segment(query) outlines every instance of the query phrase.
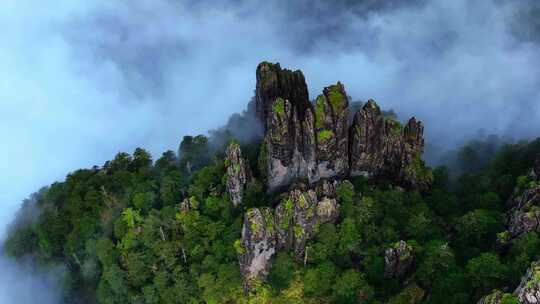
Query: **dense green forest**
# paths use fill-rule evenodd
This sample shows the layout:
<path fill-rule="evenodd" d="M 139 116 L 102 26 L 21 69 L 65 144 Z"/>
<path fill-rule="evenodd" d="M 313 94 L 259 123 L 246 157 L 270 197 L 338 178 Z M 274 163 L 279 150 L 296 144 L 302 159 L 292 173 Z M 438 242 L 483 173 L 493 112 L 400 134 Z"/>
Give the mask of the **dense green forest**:
<path fill-rule="evenodd" d="M 500 303 L 518 303 L 516 298 L 510 294 L 532 262 L 540 256 L 540 237 L 533 231 L 522 235 L 507 245 L 497 240 L 505 229 L 505 201 L 529 186 L 527 176 L 540 149 L 540 140 L 504 145 L 487 161 L 481 152 L 483 144 L 479 141 L 462 149 L 458 158 L 463 168 L 475 167 L 454 180 L 446 167 L 434 168 L 434 186 L 430 192 L 404 191 L 382 181 L 374 182 L 358 177 L 340 186 L 337 192 L 341 213 L 337 222 L 321 225 L 315 238 L 308 242 L 311 253 L 306 261 L 297 261 L 290 252 L 278 252 L 266 282 L 261 282 L 248 292 L 244 291 L 237 257 L 244 213 L 252 207 L 276 205 L 280 198 L 276 195 L 267 195 L 261 182 L 251 183 L 240 206 L 234 208 L 225 190 L 225 174 L 224 147 L 213 148 L 205 136 L 187 137 L 181 142 L 179 154 L 168 151 L 154 162 L 148 152 L 137 148 L 133 154 L 120 153 L 102 166 L 71 172 L 65 180 L 44 188 L 24 202 L 5 244 L 6 253 L 15 258 L 32 257 L 41 268 L 66 265 L 68 270 L 61 279 L 66 303 L 442 303 L 473 303 L 496 288 L 507 292 Z M 404 239 L 415 257 L 414 267 L 404 278 L 384 278 L 384 251 Z M 253 168 L 257 168 L 259 143 L 242 145 L 243 152 Z M 191 207 L 189 212 L 183 212 L 181 202 L 187 198 Z M 473 165 L 480 162 L 487 164 L 482 169 Z"/>

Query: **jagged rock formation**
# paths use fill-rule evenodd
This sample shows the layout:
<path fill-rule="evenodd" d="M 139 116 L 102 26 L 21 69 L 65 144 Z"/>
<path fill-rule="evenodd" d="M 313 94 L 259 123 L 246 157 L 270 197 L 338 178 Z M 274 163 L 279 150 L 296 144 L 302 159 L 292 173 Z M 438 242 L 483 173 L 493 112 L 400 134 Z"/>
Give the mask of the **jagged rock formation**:
<path fill-rule="evenodd" d="M 302 72 L 298 70 L 294 71 L 280 68 L 279 63 L 275 64 L 263 62 L 257 66 L 256 77 L 257 81 L 256 88 L 255 105 L 257 115 L 263 124 L 265 132 L 267 129 L 267 119 L 274 103 L 277 98 L 287 99 L 302 116 L 305 111 L 310 105 L 307 85 Z"/>
<path fill-rule="evenodd" d="M 226 156 L 225 161 L 227 169 L 226 180 L 226 185 L 231 201 L 235 207 L 241 203 L 246 186 L 250 180 L 252 175 L 249 167 L 246 161 L 242 156 L 241 150 L 239 144 L 235 142 L 231 142 L 226 149 Z"/>
<path fill-rule="evenodd" d="M 425 190 L 429 188 L 432 180 L 431 172 L 426 168 L 421 158 L 424 149 L 423 124 L 412 117 L 403 129 L 399 122 L 391 118 L 385 118 L 379 107 L 373 100 L 369 100 L 355 116 L 351 127 L 350 162 L 351 176 L 384 177 L 388 178 L 400 185 L 410 188 Z"/>
<path fill-rule="evenodd" d="M 425 190 L 429 189 L 432 179 L 431 171 L 426 168 L 421 158 L 424 146 L 422 123 L 412 117 L 404 128 L 396 120 L 385 117 L 374 101 L 369 100 L 355 116 L 349 127 L 349 101 L 344 87 L 340 82 L 325 88 L 312 105 L 308 100 L 307 89 L 303 75 L 300 71 L 293 72 L 281 69 L 279 65 L 263 62 L 257 69 L 257 81 L 256 99 L 259 116 L 264 123 L 266 131 L 261 153 L 261 168 L 270 192 L 283 188 L 298 180 L 306 180 L 311 184 L 326 178 L 339 178 L 362 175 L 374 178 L 386 178 L 403 187 Z"/>
<path fill-rule="evenodd" d="M 246 288 L 250 287 L 255 280 L 265 280 L 271 266 L 271 259 L 278 250 L 293 250 L 297 259 L 301 261 L 307 258 L 306 243 L 314 236 L 319 225 L 336 220 L 339 214 L 339 207 L 334 196 L 337 183 L 324 182 L 317 190 L 309 189 L 303 184 L 295 185 L 294 189 L 284 195 L 283 201 L 273 210 L 269 208 L 253 208 L 245 215 L 240 244 L 239 257 L 241 272 L 244 278 Z"/>
<path fill-rule="evenodd" d="M 534 169 L 533 168 L 528 176 L 524 177 L 525 179 L 519 187 L 515 190 L 516 194 L 509 200 L 507 204 L 510 209 L 506 218 L 507 231 L 498 234 L 498 241 L 503 244 L 507 243 L 524 234 L 531 231 L 540 231 L 540 175 L 535 172 L 540 169 L 535 165 L 540 163 L 540 156 L 537 156 Z"/>
<path fill-rule="evenodd" d="M 404 278 L 406 274 L 410 271 L 414 264 L 414 259 L 412 247 L 405 242 L 406 241 L 401 240 L 385 250 L 385 270 L 384 274 L 385 278 L 395 278 L 400 279 Z"/>
<path fill-rule="evenodd" d="M 481 298 L 476 304 L 498 304 L 503 303 L 506 299 L 515 297 L 520 304 L 536 304 L 540 303 L 540 261 L 534 261 L 530 266 L 525 274 L 522 278 L 519 285 L 515 290 L 512 295 L 503 292 L 499 290 L 495 290 L 488 295 Z"/>
<path fill-rule="evenodd" d="M 522 279 L 518 287 L 513 294 L 518 298 L 519 303 L 524 304 L 535 304 L 540 303 L 540 262 L 536 261 L 536 262 L 531 263 L 531 265 Z"/>

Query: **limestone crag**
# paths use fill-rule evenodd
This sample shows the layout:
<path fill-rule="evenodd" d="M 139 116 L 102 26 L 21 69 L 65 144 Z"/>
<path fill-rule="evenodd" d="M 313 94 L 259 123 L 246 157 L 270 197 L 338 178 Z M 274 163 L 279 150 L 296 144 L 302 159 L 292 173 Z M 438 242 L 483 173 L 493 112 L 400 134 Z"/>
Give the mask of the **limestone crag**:
<path fill-rule="evenodd" d="M 507 243 L 528 232 L 535 231 L 540 231 L 540 175 L 536 173 L 537 170 L 536 166 L 531 171 L 529 175 L 522 177 L 522 181 L 519 186 L 515 189 L 515 195 L 508 200 L 507 205 L 510 209 L 507 213 L 506 223 L 507 229 L 504 233 L 499 233 L 499 242 L 503 244 Z M 540 156 L 538 156 L 536 161 L 537 165 L 540 161 Z"/>
<path fill-rule="evenodd" d="M 322 179 L 364 175 L 368 177 L 387 179 L 400 186 L 422 190 L 429 189 L 433 178 L 430 170 L 426 168 L 421 158 L 424 149 L 423 124 L 412 117 L 404 128 L 397 120 L 385 116 L 374 101 L 370 100 L 355 115 L 351 126 L 349 123 L 349 100 L 344 87 L 340 82 L 325 88 L 312 105 L 308 100 L 307 89 L 303 75 L 300 71 L 293 72 L 281 69 L 279 65 L 263 62 L 257 69 L 257 106 L 260 119 L 265 125 L 265 136 L 262 148 L 262 172 L 266 179 L 268 191 L 272 192 L 286 187 L 295 181 L 304 180 L 311 184 L 315 183 Z"/>
<path fill-rule="evenodd" d="M 339 214 L 339 207 L 335 198 L 325 195 L 335 193 L 336 184 L 325 181 L 326 185 L 322 185 L 319 191 L 309 189 L 303 184 L 296 184 L 291 191 L 285 194 L 281 203 L 273 210 L 269 208 L 253 208 L 246 213 L 242 230 L 242 235 L 240 243 L 241 247 L 239 258 L 241 272 L 244 278 L 246 288 L 250 287 L 254 281 L 261 281 L 265 279 L 271 267 L 271 259 L 278 250 L 293 250 L 297 259 L 301 261 L 307 258 L 306 244 L 315 234 L 321 224 L 335 221 Z"/>
<path fill-rule="evenodd" d="M 265 132 L 267 129 L 267 119 L 273 105 L 277 98 L 282 98 L 290 101 L 300 114 L 303 115 L 305 111 L 310 105 L 307 85 L 302 72 L 298 70 L 294 71 L 280 68 L 279 63 L 275 64 L 263 62 L 257 66 L 256 77 L 257 80 L 255 101 L 256 111 L 257 115 L 263 124 Z"/>
<path fill-rule="evenodd" d="M 538 262 L 533 262 L 522 279 L 518 288 L 514 291 L 514 295 L 518 298 L 519 303 L 524 304 L 535 304 L 540 303 L 540 262 L 536 261 Z"/>
<path fill-rule="evenodd" d="M 398 121 L 390 117 L 385 117 L 378 106 L 373 100 L 369 100 L 355 116 L 350 131 L 351 142 L 350 147 L 350 172 L 351 176 L 383 177 L 389 179 L 402 186 L 423 190 L 427 190 L 430 186 L 433 177 L 431 173 L 425 166 L 421 158 L 424 149 L 423 124 L 412 117 L 404 128 Z"/>
<path fill-rule="evenodd" d="M 225 161 L 227 169 L 226 178 L 226 185 L 231 201 L 235 207 L 241 203 L 246 186 L 251 179 L 251 172 L 246 160 L 242 156 L 241 150 L 239 144 L 234 141 L 227 146 Z"/>
<path fill-rule="evenodd" d="M 384 274 L 385 278 L 393 278 L 402 279 L 411 269 L 414 265 L 414 257 L 412 253 L 412 247 L 405 242 L 406 241 L 401 240 L 385 250 L 385 270 Z"/>
<path fill-rule="evenodd" d="M 254 280 L 260 280 L 265 278 L 268 274 L 271 265 L 270 260 L 277 250 L 277 239 L 272 211 L 268 208 L 255 208 L 249 210 L 245 216 L 244 220 L 240 245 L 239 259 L 240 269 L 244 279 L 246 289 L 250 287 Z"/>
<path fill-rule="evenodd" d="M 503 292 L 499 290 L 495 290 L 488 295 L 481 298 L 476 304 L 492 304 L 511 303 L 504 301 L 513 298 L 517 298 L 518 303 L 523 304 L 536 304 L 540 303 L 540 261 L 536 261 L 531 263 L 525 274 L 521 279 L 519 286 L 514 290 L 513 295 Z"/>
<path fill-rule="evenodd" d="M 349 102 L 343 85 L 339 81 L 337 84 L 324 88 L 323 94 L 318 96 L 315 103 L 315 120 L 317 167 L 317 174 L 316 179 L 334 177 L 342 177 L 348 175 L 348 108 Z"/>

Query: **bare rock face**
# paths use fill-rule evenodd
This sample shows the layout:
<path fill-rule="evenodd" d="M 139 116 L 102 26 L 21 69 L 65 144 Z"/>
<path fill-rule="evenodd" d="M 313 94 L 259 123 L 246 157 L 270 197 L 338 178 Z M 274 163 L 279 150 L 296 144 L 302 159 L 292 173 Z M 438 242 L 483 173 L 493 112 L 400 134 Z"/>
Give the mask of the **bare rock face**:
<path fill-rule="evenodd" d="M 385 272 L 384 274 L 385 278 L 395 278 L 400 279 L 404 278 L 406 274 L 410 271 L 414 264 L 414 259 L 412 247 L 405 242 L 406 241 L 401 240 L 385 250 Z"/>
<path fill-rule="evenodd" d="M 270 115 L 271 109 L 277 98 L 282 98 L 288 100 L 296 108 L 297 112 L 303 115 L 310 104 L 309 102 L 308 91 L 304 76 L 300 70 L 293 71 L 281 68 L 279 63 L 274 64 L 267 62 L 263 62 L 258 65 L 256 73 L 257 84 L 256 87 L 256 111 L 257 115 L 263 124 L 265 132 L 267 129 L 267 119 Z"/>
<path fill-rule="evenodd" d="M 406 126 L 402 127 L 399 122 L 391 118 L 384 117 L 379 107 L 373 100 L 369 100 L 355 116 L 350 131 L 350 176 L 383 177 L 392 180 L 397 184 L 404 187 L 425 190 L 429 189 L 433 178 L 431 171 L 425 165 L 421 158 L 424 148 L 423 125 L 413 117 L 408 122 Z"/>
<path fill-rule="evenodd" d="M 540 231 L 540 182 L 535 172 L 536 168 L 533 168 L 528 176 L 524 176 L 518 186 L 515 190 L 515 195 L 508 200 L 507 205 L 510 209 L 507 214 L 506 222 L 507 230 L 504 232 L 498 234 L 498 240 L 500 244 L 506 244 L 518 237 L 532 231 Z"/>
<path fill-rule="evenodd" d="M 388 179 L 402 187 L 426 190 L 430 188 L 433 179 L 431 171 L 425 166 L 421 158 L 424 149 L 423 124 L 412 117 L 404 128 L 397 120 L 385 116 L 374 101 L 370 100 L 355 115 L 351 126 L 349 126 L 349 100 L 344 87 L 340 82 L 325 88 L 312 105 L 309 101 L 304 77 L 300 71 L 292 71 L 281 69 L 280 65 L 263 62 L 257 67 L 257 78 L 256 101 L 258 115 L 265 126 L 265 137 L 261 152 L 263 160 L 261 169 L 266 179 L 268 192 L 272 192 L 286 187 L 296 181 L 307 180 L 310 185 L 322 179 L 364 175 L 368 177 Z"/>
<path fill-rule="evenodd" d="M 318 96 L 314 111 L 311 106 L 299 107 L 287 99 L 277 97 L 267 115 L 266 121 L 268 129 L 264 140 L 265 170 L 269 192 L 285 187 L 298 180 L 306 180 L 310 183 L 315 183 L 321 179 L 335 177 L 344 177 L 348 175 L 348 128 L 347 124 L 348 108 L 348 100 L 342 83 L 324 88 L 324 94 Z M 304 111 L 301 116 L 300 111 Z"/>
<path fill-rule="evenodd" d="M 263 208 L 259 209 L 255 208 L 248 211 L 244 219 L 241 242 L 241 252 L 239 256 L 240 269 L 243 276 L 246 288 L 250 287 L 254 280 L 260 280 L 265 278 L 268 274 L 270 267 L 270 259 L 276 253 L 277 247 L 277 240 L 272 211 L 268 208 Z"/>
<path fill-rule="evenodd" d="M 508 230 L 510 238 L 513 239 L 531 231 L 538 231 L 540 227 L 540 208 L 536 207 L 537 208 L 530 208 L 530 210 L 518 210 L 514 212 L 510 216 L 508 220 Z"/>
<path fill-rule="evenodd" d="M 269 190 L 273 190 L 287 186 L 299 177 L 304 163 L 301 151 L 302 134 L 301 125 L 295 108 L 289 100 L 277 98 L 271 109 L 267 120 L 269 128 L 264 140 L 263 149 L 266 156 L 266 168 L 265 168 L 268 186 Z"/>
<path fill-rule="evenodd" d="M 286 194 L 280 204 L 273 210 L 266 208 L 256 208 L 249 210 L 245 216 L 240 244 L 242 248 L 239 255 L 240 266 L 246 288 L 250 288 L 254 281 L 263 281 L 269 272 L 271 265 L 271 259 L 278 250 L 293 250 L 297 259 L 302 262 L 306 257 L 306 243 L 315 236 L 318 228 L 321 224 L 335 221 L 339 214 L 339 207 L 335 198 L 317 194 L 315 190 L 309 189 L 303 184 L 298 184 L 295 188 Z M 330 188 L 330 185 L 320 187 Z"/>
<path fill-rule="evenodd" d="M 521 282 L 517 289 L 515 290 L 514 294 L 518 299 L 519 303 L 524 304 L 536 304 L 540 303 L 540 280 L 537 278 L 540 278 L 540 262 L 532 262 L 530 267 L 522 278 Z"/>
<path fill-rule="evenodd" d="M 251 179 L 251 173 L 248 165 L 246 161 L 242 156 L 240 147 L 238 143 L 232 141 L 226 149 L 226 156 L 225 161 L 227 169 L 226 180 L 227 189 L 232 203 L 236 207 L 241 203 L 246 186 Z"/>
<path fill-rule="evenodd" d="M 342 177 L 348 174 L 348 107 L 349 103 L 343 84 L 339 83 L 325 88 L 322 95 L 318 96 L 315 103 L 315 126 L 317 149 L 317 172 L 318 178 Z"/>

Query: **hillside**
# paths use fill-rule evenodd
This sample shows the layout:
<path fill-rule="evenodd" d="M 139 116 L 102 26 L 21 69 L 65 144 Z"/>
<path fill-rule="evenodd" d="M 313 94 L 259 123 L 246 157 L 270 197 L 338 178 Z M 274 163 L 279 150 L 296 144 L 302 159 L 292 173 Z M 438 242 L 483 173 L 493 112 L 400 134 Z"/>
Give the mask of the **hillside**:
<path fill-rule="evenodd" d="M 59 278 L 67 303 L 464 303 L 536 303 L 540 301 L 540 283 L 538 279 L 540 246 L 540 140 L 504 146 L 482 168 L 451 179 L 448 167 L 428 168 L 422 159 L 424 149 L 423 124 L 414 117 L 402 123 L 369 100 L 353 113 L 344 85 L 338 82 L 325 88 L 321 94 L 311 100 L 302 72 L 283 69 L 277 64 L 263 62 L 257 68 L 255 98 L 249 109 L 256 118 L 238 117 L 237 126 L 263 130 L 261 136 L 237 138 L 225 128 L 215 131 L 212 139 L 202 135 L 183 137 L 178 153 L 167 151 L 156 161 L 143 149 L 136 149 L 133 154 L 120 153 L 102 166 L 78 170 L 67 175 L 65 180 L 43 188 L 24 203 L 5 243 L 5 251 L 19 261 L 30 256 L 42 270 L 62 265 L 68 270 Z M 471 152 L 461 161 L 476 162 L 474 148 L 466 147 Z"/>

